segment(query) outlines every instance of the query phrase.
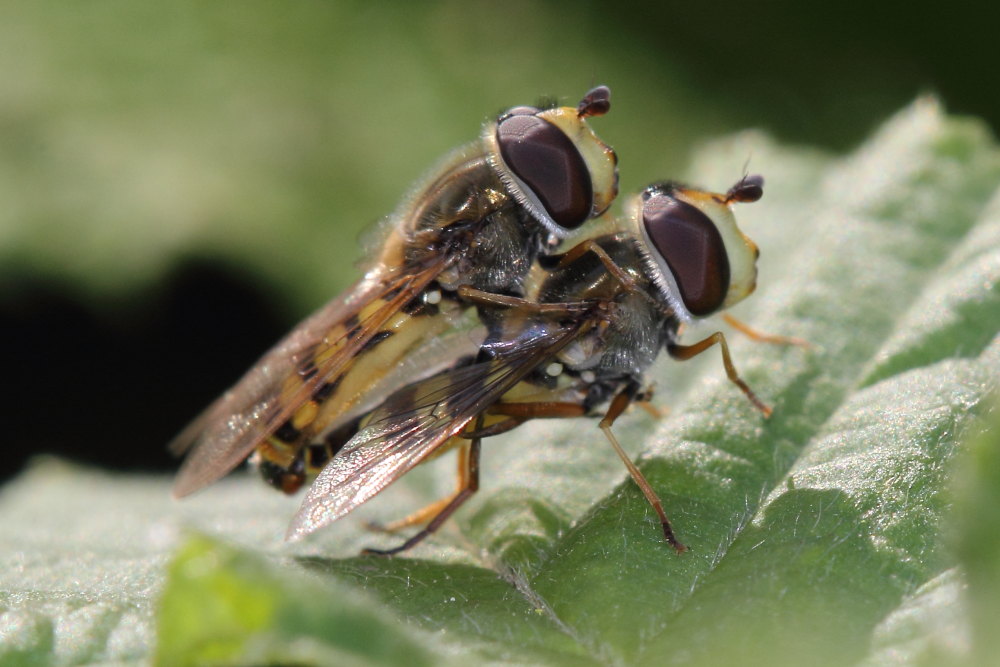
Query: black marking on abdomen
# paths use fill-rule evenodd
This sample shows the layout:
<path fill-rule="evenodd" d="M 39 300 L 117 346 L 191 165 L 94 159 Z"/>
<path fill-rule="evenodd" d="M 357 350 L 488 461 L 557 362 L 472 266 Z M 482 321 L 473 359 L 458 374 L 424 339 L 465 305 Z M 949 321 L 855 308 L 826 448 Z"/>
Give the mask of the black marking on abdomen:
<path fill-rule="evenodd" d="M 357 433 L 360 422 L 363 416 L 359 416 L 330 432 L 325 436 L 323 444 L 313 446 L 321 446 L 326 450 L 328 458 L 331 458 Z"/>
<path fill-rule="evenodd" d="M 313 395 L 314 400 L 318 402 L 322 402 L 329 398 L 336 390 L 343 379 L 345 373 L 340 373 L 335 379 L 320 386 Z"/>
<path fill-rule="evenodd" d="M 369 351 L 375 348 L 379 344 L 393 335 L 394 335 L 394 331 L 382 330 L 373 335 L 364 345 L 359 352 L 360 353 Z"/>
<path fill-rule="evenodd" d="M 301 431 L 297 429 L 292 425 L 291 420 L 287 420 L 274 432 L 273 436 L 284 443 L 289 444 L 294 444 L 301 436 Z"/>
<path fill-rule="evenodd" d="M 276 463 L 265 459 L 260 462 L 258 467 L 261 475 L 265 482 L 284 493 L 289 494 L 295 493 L 301 487 L 305 480 L 305 469 L 302 459 L 297 457 L 290 467 L 286 468 Z"/>
<path fill-rule="evenodd" d="M 331 457 L 330 446 L 324 443 L 310 444 L 305 450 L 306 466 L 308 470 L 317 472 L 324 467 Z"/>
<path fill-rule="evenodd" d="M 425 303 L 423 294 L 421 294 L 411 300 L 402 306 L 401 311 L 402 312 L 412 317 L 423 315 L 428 309 L 428 304 Z"/>

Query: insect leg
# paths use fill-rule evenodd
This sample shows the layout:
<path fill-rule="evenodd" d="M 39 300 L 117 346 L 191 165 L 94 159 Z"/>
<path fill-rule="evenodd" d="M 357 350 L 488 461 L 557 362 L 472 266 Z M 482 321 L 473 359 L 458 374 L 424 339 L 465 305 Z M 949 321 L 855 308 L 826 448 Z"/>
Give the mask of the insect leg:
<path fill-rule="evenodd" d="M 651 417 L 657 420 L 662 419 L 669 413 L 669 409 L 659 407 L 648 401 L 635 400 L 635 404 L 643 410 Z"/>
<path fill-rule="evenodd" d="M 658 407 L 651 402 L 654 394 L 654 386 L 651 385 L 636 394 L 632 402 L 645 411 L 652 418 L 658 420 L 664 418 L 669 412 L 669 408 L 664 408 Z"/>
<path fill-rule="evenodd" d="M 523 420 L 539 418 L 563 418 L 584 416 L 586 412 L 583 406 L 578 403 L 568 402 L 541 401 L 537 402 L 521 402 L 497 403 L 487 411 L 491 414 L 522 418 Z"/>
<path fill-rule="evenodd" d="M 600 421 L 599 426 L 624 464 L 644 495 L 659 517 L 665 539 L 679 554 L 685 552 L 688 548 L 676 539 L 669 520 L 657 495 L 641 472 L 624 451 L 611 429 L 614 422 L 624 411 L 632 401 L 638 388 L 637 384 L 630 384 L 613 399 L 604 418 Z"/>
<path fill-rule="evenodd" d="M 475 428 L 471 430 L 465 431 L 461 434 L 463 437 L 471 439 L 476 438 L 480 439 L 502 434 L 514 429 L 524 423 L 528 419 L 518 418 L 506 418 L 499 422 L 496 422 L 488 426 Z"/>
<path fill-rule="evenodd" d="M 632 292 L 649 301 L 658 307 L 658 301 L 647 291 L 638 287 L 635 281 L 594 239 L 587 239 L 579 243 L 564 254 L 558 266 L 565 266 L 571 263 L 587 252 L 592 252 L 600 261 L 608 271 L 611 276 L 627 291 Z"/>
<path fill-rule="evenodd" d="M 465 442 L 458 447 L 457 458 L 458 467 L 457 474 L 457 487 L 454 493 L 438 500 L 414 512 L 403 518 L 384 525 L 372 522 L 367 527 L 373 531 L 389 533 L 394 533 L 412 526 L 426 524 L 448 506 L 468 485 L 468 459 L 471 442 Z"/>
<path fill-rule="evenodd" d="M 601 246 L 592 239 L 588 239 L 581 242 L 569 250 L 561 259 L 558 266 L 565 266 L 575 261 L 588 252 L 593 252 L 609 272 L 622 286 L 631 291 L 638 291 L 635 282 L 607 253 Z"/>
<path fill-rule="evenodd" d="M 815 346 L 803 338 L 769 334 L 763 332 L 750 326 L 729 314 L 726 313 L 721 316 L 726 323 L 755 342 L 783 345 L 790 345 L 811 348 Z"/>
<path fill-rule="evenodd" d="M 667 351 L 674 358 L 680 360 L 688 360 L 703 352 L 714 344 L 720 345 L 724 366 L 729 380 L 738 386 L 757 409 L 761 411 L 768 418 L 772 413 L 772 408 L 762 402 L 750 388 L 739 376 L 732 361 L 725 337 L 721 331 L 715 333 L 698 342 L 691 345 L 667 344 Z"/>
<path fill-rule="evenodd" d="M 484 427 L 477 426 L 474 430 L 463 431 L 462 436 L 466 438 L 485 438 L 505 433 L 532 419 L 543 418 L 567 418 L 585 416 L 587 412 L 581 404 L 571 402 L 540 401 L 536 402 L 520 402 L 498 403 L 488 409 L 486 415 L 506 418 Z"/>
<path fill-rule="evenodd" d="M 475 437 L 468 445 L 467 454 L 464 458 L 466 465 L 464 471 L 459 475 L 463 485 L 443 506 L 424 528 L 399 546 L 388 550 L 383 550 L 370 548 L 362 550 L 363 554 L 387 556 L 398 554 L 411 548 L 433 533 L 467 500 L 479 489 L 479 471 L 480 439 Z M 478 420 L 481 424 L 482 415 Z"/>
<path fill-rule="evenodd" d="M 562 303 L 537 303 L 522 298 L 486 292 L 464 285 L 458 288 L 457 293 L 460 299 L 470 304 L 505 308 L 520 309 L 536 313 L 558 315 L 569 315 L 584 312 L 593 306 L 585 301 Z"/>
<path fill-rule="evenodd" d="M 460 446 L 458 453 L 458 484 L 455 493 L 428 505 L 402 519 L 383 525 L 372 523 L 367 526 L 374 531 L 392 533 L 416 525 L 426 524 L 445 509 L 455 498 L 463 493 L 468 486 L 468 459 L 470 455 L 471 441 L 501 434 L 511 430 L 531 419 L 538 418 L 578 417 L 585 414 L 584 408 L 579 404 L 567 402 L 539 402 L 535 403 L 497 403 L 488 410 L 488 414 L 507 418 L 484 427 L 478 420 L 474 429 L 462 432 L 461 437 L 468 441 Z"/>

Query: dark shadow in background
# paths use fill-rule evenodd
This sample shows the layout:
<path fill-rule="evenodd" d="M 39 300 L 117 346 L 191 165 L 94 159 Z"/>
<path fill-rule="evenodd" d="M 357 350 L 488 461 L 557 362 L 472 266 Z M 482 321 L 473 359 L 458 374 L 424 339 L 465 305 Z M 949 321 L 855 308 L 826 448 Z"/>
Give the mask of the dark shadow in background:
<path fill-rule="evenodd" d="M 0 346 L 11 355 L 3 373 L 8 392 L 3 413 L 5 436 L 8 446 L 0 462 L 0 480 L 14 475 L 29 457 L 39 453 L 57 454 L 115 469 L 167 470 L 177 466 L 164 445 L 195 415 L 243 373 L 286 329 L 262 291 L 248 279 L 203 262 L 189 262 L 175 271 L 161 290 L 142 301 L 98 314 L 74 300 L 62 286 L 31 282 L 0 298 Z"/>
<path fill-rule="evenodd" d="M 783 140 L 821 144 L 844 151 L 860 140 L 879 122 L 923 92 L 940 94 L 950 112 L 983 117 L 996 132 L 1000 125 L 1000 87 L 994 85 L 998 65 L 996 28 L 1000 13 L 991 3 L 944 3 L 921 0 L 904 3 L 841 0 L 837 2 L 805 3 L 790 1 L 748 3 L 739 1 L 654 3 L 623 0 L 612 5 L 593 1 L 587 6 L 611 35 L 619 31 L 632 35 L 635 49 L 655 49 L 686 77 L 684 82 L 721 107 L 738 108 L 747 125 L 766 128 Z"/>

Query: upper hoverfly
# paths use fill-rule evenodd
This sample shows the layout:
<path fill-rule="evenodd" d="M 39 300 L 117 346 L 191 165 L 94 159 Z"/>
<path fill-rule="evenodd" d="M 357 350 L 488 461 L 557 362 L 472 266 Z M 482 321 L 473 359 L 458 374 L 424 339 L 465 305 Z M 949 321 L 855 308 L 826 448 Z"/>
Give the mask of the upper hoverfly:
<path fill-rule="evenodd" d="M 731 208 L 734 203 L 756 201 L 762 196 L 763 179 L 745 176 L 724 194 L 709 193 L 668 182 L 652 185 L 630 201 L 621 231 L 581 242 L 563 254 L 541 258 L 537 281 L 526 299 L 461 288 L 461 298 L 477 303 L 490 331 L 474 363 L 453 367 L 395 392 L 341 441 L 329 443 L 339 450 L 319 473 L 288 532 L 289 539 L 297 539 L 343 516 L 428 457 L 449 446 L 459 446 L 459 491 L 393 527 L 424 523 L 426 527 L 396 549 L 370 552 L 390 554 L 409 548 L 429 535 L 477 489 L 480 438 L 507 431 L 532 418 L 593 415 L 598 407 L 609 404 L 599 425 L 660 517 L 665 539 L 680 552 L 686 548 L 676 538 L 658 497 L 616 440 L 610 426 L 632 401 L 643 398 L 643 376 L 662 348 L 676 359 L 688 359 L 718 343 L 728 376 L 765 416 L 771 412 L 739 377 L 731 360 L 725 337 L 720 331 L 690 346 L 679 343 L 679 330 L 684 322 L 714 314 L 741 301 L 755 290 L 759 250 L 738 228 Z"/>
<path fill-rule="evenodd" d="M 605 211 L 617 194 L 617 157 L 591 130 L 586 119 L 605 114 L 610 108 L 609 90 L 602 86 L 589 91 L 575 108 L 514 107 L 484 126 L 480 140 L 458 151 L 434 172 L 393 215 L 391 229 L 371 267 L 353 287 L 305 320 L 265 355 L 238 382 L 174 439 L 169 448 L 176 453 L 189 452 L 174 483 L 174 496 L 183 497 L 224 476 L 255 451 L 269 482 L 290 493 L 305 481 L 300 452 L 353 414 L 364 413 L 399 385 L 393 371 L 413 350 L 451 325 L 447 315 L 467 308 L 455 296 L 460 287 L 491 293 L 521 295 L 534 260 L 572 230 Z"/>

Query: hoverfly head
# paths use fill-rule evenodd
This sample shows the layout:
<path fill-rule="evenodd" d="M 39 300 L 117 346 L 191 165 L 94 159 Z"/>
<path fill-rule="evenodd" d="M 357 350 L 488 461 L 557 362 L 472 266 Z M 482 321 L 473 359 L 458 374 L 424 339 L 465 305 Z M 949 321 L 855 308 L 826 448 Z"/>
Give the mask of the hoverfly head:
<path fill-rule="evenodd" d="M 597 137 L 586 122 L 588 118 L 604 115 L 610 108 L 610 90 L 603 85 L 589 91 L 577 106 L 542 109 L 528 106 L 515 107 L 502 114 L 496 122 L 487 126 L 485 139 L 491 147 L 493 166 L 519 202 L 553 235 L 562 238 L 588 220 L 601 214 L 610 206 L 618 191 L 617 157 L 614 151 Z"/>
<path fill-rule="evenodd" d="M 763 195 L 763 179 L 759 176 L 745 176 L 725 194 L 709 193 L 672 182 L 650 185 L 632 201 L 629 208 L 629 220 L 639 229 L 636 237 L 642 239 L 641 247 L 654 281 L 665 299 L 685 319 L 705 317 L 730 307 L 747 297 L 756 288 L 758 247 L 739 230 L 731 204 L 757 201 Z"/>

